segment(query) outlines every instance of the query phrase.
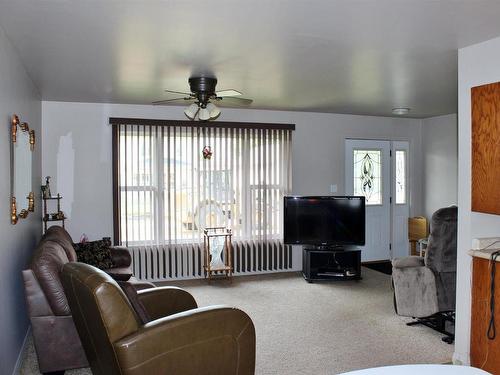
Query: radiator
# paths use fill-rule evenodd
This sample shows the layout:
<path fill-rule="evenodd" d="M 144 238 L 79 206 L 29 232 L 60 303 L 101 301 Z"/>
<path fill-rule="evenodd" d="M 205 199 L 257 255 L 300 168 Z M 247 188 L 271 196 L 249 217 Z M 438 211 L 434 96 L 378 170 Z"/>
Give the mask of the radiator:
<path fill-rule="evenodd" d="M 131 251 L 133 272 L 135 277 L 141 280 L 156 282 L 157 281 L 204 278 L 203 263 L 203 244 L 184 244 L 182 245 L 172 245 L 148 247 L 127 247 Z M 284 244 L 279 241 L 268 241 L 266 242 L 249 242 L 233 243 L 232 257 L 233 261 L 234 275 L 257 274 L 290 271 L 294 270 L 293 266 L 292 247 Z"/>

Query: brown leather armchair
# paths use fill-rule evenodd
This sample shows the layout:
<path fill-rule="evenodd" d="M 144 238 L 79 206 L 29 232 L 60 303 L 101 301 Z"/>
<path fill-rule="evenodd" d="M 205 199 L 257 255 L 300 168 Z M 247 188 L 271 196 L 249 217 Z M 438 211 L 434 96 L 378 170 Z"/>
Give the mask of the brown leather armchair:
<path fill-rule="evenodd" d="M 218 306 L 198 308 L 192 296 L 182 289 L 163 287 L 139 291 L 136 296 L 152 320 L 144 325 L 122 290 L 110 276 L 94 267 L 81 263 L 66 263 L 63 268 L 61 276 L 63 286 L 80 336 L 94 375 L 130 374 L 175 374 L 192 375 L 205 374 L 253 374 L 255 367 L 255 330 L 252 321 L 243 311 L 233 308 Z"/>
<path fill-rule="evenodd" d="M 60 279 L 60 271 L 65 263 L 78 261 L 70 236 L 63 228 L 54 226 L 50 228 L 42 238 L 35 251 L 29 268 L 22 271 L 24 282 L 28 314 L 30 318 L 33 337 L 40 371 L 45 373 L 83 367 L 87 367 L 88 363 L 72 318 L 71 313 Z M 126 271 L 130 263 L 130 255 L 125 248 L 111 250 L 113 261 L 121 270 L 112 272 L 132 272 Z M 150 283 L 140 282 L 132 278 L 130 284 L 136 289 L 150 288 L 155 286 Z"/>

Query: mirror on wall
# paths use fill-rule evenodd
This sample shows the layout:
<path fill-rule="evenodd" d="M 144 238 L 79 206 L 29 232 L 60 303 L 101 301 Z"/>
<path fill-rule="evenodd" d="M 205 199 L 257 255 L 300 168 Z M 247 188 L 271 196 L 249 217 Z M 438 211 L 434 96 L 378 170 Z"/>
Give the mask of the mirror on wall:
<path fill-rule="evenodd" d="M 29 125 L 25 122 L 21 122 L 17 115 L 13 115 L 11 121 L 11 215 L 11 223 L 16 224 L 19 218 L 26 218 L 29 212 L 34 212 L 34 195 L 32 187 L 32 156 L 35 144 L 35 135 L 34 130 L 29 130 Z"/>

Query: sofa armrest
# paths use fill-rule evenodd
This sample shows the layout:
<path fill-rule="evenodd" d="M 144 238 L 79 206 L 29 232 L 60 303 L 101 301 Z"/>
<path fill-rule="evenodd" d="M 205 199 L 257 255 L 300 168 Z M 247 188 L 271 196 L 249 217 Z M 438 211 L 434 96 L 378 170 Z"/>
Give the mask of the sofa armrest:
<path fill-rule="evenodd" d="M 424 259 L 423 257 L 415 256 L 407 256 L 409 257 L 397 258 L 393 259 L 392 262 L 392 266 L 395 268 L 419 267 L 424 266 Z"/>
<path fill-rule="evenodd" d="M 238 309 L 220 306 L 213 306 L 188 311 L 150 322 L 134 333 L 114 343 L 115 350 L 122 373 L 127 375 L 150 374 L 179 374 L 190 375 L 206 373 L 208 368 L 210 373 L 227 374 L 254 374 L 255 366 L 255 331 L 253 323 L 246 313 Z"/>
<path fill-rule="evenodd" d="M 26 304 L 28 308 L 28 314 L 30 318 L 34 317 L 53 316 L 55 315 L 52 310 L 49 302 L 36 277 L 31 269 L 27 269 L 22 271 L 23 278 L 24 282 L 25 292 Z"/>
<path fill-rule="evenodd" d="M 183 289 L 175 287 L 157 287 L 155 288 L 145 289 L 137 291 L 137 296 L 139 300 L 145 308 L 150 319 L 153 320 L 181 312 L 198 308 L 197 304 L 193 296 Z"/>
<path fill-rule="evenodd" d="M 115 268 L 122 268 L 129 267 L 131 264 L 131 256 L 130 252 L 127 248 L 123 247 L 113 246 L 114 247 L 110 247 L 111 258 L 113 262 Z"/>

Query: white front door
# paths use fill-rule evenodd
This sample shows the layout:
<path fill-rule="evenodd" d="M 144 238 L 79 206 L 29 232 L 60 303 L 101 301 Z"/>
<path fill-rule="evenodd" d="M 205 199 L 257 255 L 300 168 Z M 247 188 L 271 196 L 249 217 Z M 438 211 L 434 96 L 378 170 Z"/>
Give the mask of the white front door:
<path fill-rule="evenodd" d="M 408 182 L 409 178 L 409 143 L 405 141 L 346 140 L 345 155 L 345 161 L 346 195 L 366 196 L 366 238 L 365 245 L 362 249 L 362 261 L 370 261 L 385 260 L 409 255 L 408 232 L 409 200 Z"/>
<path fill-rule="evenodd" d="M 391 206 L 390 202 L 391 196 L 391 166 L 390 159 L 391 141 L 357 140 L 346 140 L 345 149 L 345 179 L 347 195 L 366 196 L 366 227 L 365 246 L 361 248 L 362 261 L 371 261 L 391 259 L 390 245 L 391 235 Z"/>

